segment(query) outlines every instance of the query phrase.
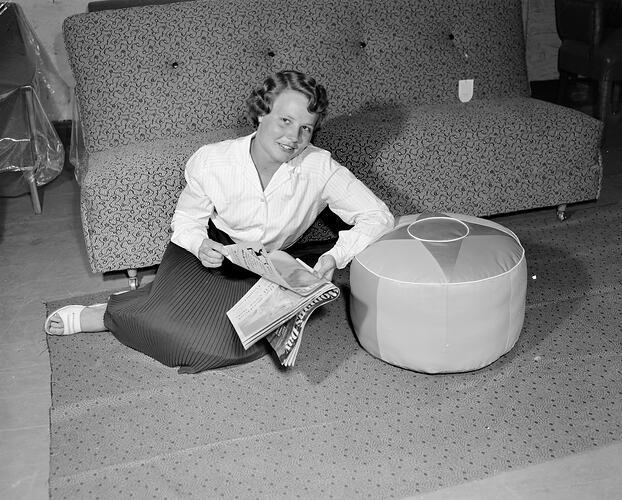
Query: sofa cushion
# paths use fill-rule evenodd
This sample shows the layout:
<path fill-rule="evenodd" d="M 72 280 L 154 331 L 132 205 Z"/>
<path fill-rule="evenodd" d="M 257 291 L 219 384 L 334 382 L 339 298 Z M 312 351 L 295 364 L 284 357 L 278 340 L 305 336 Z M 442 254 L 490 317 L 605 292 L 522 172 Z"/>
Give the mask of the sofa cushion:
<path fill-rule="evenodd" d="M 159 263 L 170 237 L 169 228 L 178 196 L 185 183 L 183 172 L 188 158 L 202 145 L 250 133 L 250 128 L 236 129 L 223 129 L 213 132 L 176 139 L 144 142 L 93 153 L 89 159 L 89 167 L 82 180 L 81 191 L 81 214 L 87 248 L 98 248 L 95 254 L 89 253 L 91 267 L 95 271 L 151 266 Z"/>
<path fill-rule="evenodd" d="M 328 120 L 314 142 L 329 151 L 385 201 L 396 216 L 427 211 L 445 211 L 482 216 L 598 198 L 601 175 L 599 144 L 602 128 L 602 122 L 574 110 L 531 98 L 503 98 L 459 104 L 449 104 L 433 106 L 397 106 Z"/>
<path fill-rule="evenodd" d="M 315 144 L 328 150 L 385 201 L 396 216 L 429 211 L 445 211 L 479 216 L 598 198 L 601 172 L 598 143 L 603 123 L 567 108 L 528 98 L 505 98 L 457 105 L 386 107 L 327 120 L 315 140 Z M 159 262 L 170 236 L 169 227 L 178 195 L 184 184 L 183 172 L 187 159 L 201 145 L 249 133 L 251 129 L 241 128 L 120 147 L 92 154 L 82 186 L 82 214 L 87 248 L 98 248 L 90 258 L 95 271 L 154 265 Z M 306 242 L 333 238 L 345 225 L 334 216 L 326 212 L 301 239 Z"/>

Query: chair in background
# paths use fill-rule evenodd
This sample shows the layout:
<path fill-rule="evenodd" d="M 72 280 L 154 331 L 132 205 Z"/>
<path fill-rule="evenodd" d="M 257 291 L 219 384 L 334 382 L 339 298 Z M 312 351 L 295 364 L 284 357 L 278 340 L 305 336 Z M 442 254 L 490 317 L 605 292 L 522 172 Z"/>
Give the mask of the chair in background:
<path fill-rule="evenodd" d="M 558 67 L 560 78 L 558 101 L 562 105 L 566 98 L 568 84 L 571 80 L 582 77 L 597 83 L 597 101 L 595 105 L 595 116 L 603 121 L 607 121 L 614 111 L 612 104 L 619 100 L 620 86 L 622 82 L 622 0 L 555 0 L 556 24 L 561 43 L 558 54 Z"/>
<path fill-rule="evenodd" d="M 34 212 L 39 215 L 42 209 L 37 188 L 48 183 L 58 176 L 63 168 L 65 152 L 64 147 L 51 122 L 52 96 L 64 97 L 69 95 L 69 89 L 56 73 L 21 9 L 16 3 L 0 3 L 0 196 L 18 196 L 30 192 Z"/>

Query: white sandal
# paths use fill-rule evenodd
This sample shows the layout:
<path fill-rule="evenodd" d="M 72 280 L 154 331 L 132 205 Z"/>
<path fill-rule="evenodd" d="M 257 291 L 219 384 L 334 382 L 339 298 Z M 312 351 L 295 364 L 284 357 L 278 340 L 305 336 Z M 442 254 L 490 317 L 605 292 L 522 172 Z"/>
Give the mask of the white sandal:
<path fill-rule="evenodd" d="M 87 307 L 92 307 L 92 306 L 76 305 L 69 305 L 60 308 L 51 313 L 46 319 L 44 326 L 45 332 L 49 335 L 69 335 L 81 332 L 80 315 L 83 310 Z M 49 330 L 51 318 L 57 314 L 58 314 L 63 323 L 63 329 L 62 333 L 53 333 Z M 107 303 L 103 303 L 101 304 L 93 304 L 93 306 L 101 306 Z"/>

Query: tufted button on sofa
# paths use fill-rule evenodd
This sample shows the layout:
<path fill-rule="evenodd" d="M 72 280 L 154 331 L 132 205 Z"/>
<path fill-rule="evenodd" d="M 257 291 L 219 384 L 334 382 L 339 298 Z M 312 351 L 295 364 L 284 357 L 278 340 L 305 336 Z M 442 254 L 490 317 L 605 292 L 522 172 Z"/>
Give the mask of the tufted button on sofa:
<path fill-rule="evenodd" d="M 291 68 L 310 74 L 327 87 L 330 101 L 329 116 L 313 142 L 329 150 L 387 203 L 396 216 L 433 210 L 483 216 L 592 200 L 599 196 L 602 168 L 599 156 L 603 123 L 577 111 L 531 98 L 527 79 L 521 0 L 318 0 L 312 3 L 298 0 L 201 0 L 78 14 L 64 20 L 64 39 L 76 82 L 75 93 L 83 140 L 73 156 L 81 189 L 81 214 L 87 252 L 93 271 L 101 272 L 158 265 L 170 236 L 169 225 L 178 195 L 184 184 L 183 171 L 187 159 L 200 145 L 251 132 L 243 104 L 251 89 L 272 72 Z M 339 225 L 329 216 L 310 227 L 305 240 L 335 238 Z M 459 81 L 473 79 L 473 96 L 462 103 L 458 95 Z M 163 69 L 163 57 L 170 66 Z"/>

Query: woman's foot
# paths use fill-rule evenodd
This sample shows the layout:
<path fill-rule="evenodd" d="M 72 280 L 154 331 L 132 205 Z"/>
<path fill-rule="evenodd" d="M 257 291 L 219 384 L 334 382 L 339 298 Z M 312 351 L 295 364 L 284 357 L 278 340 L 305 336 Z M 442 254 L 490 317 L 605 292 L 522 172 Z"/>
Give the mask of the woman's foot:
<path fill-rule="evenodd" d="M 46 319 L 45 326 L 45 332 L 51 335 L 68 335 L 81 332 L 98 332 L 106 330 L 103 319 L 107 304 L 103 303 L 90 306 L 66 306 L 55 311 Z"/>

